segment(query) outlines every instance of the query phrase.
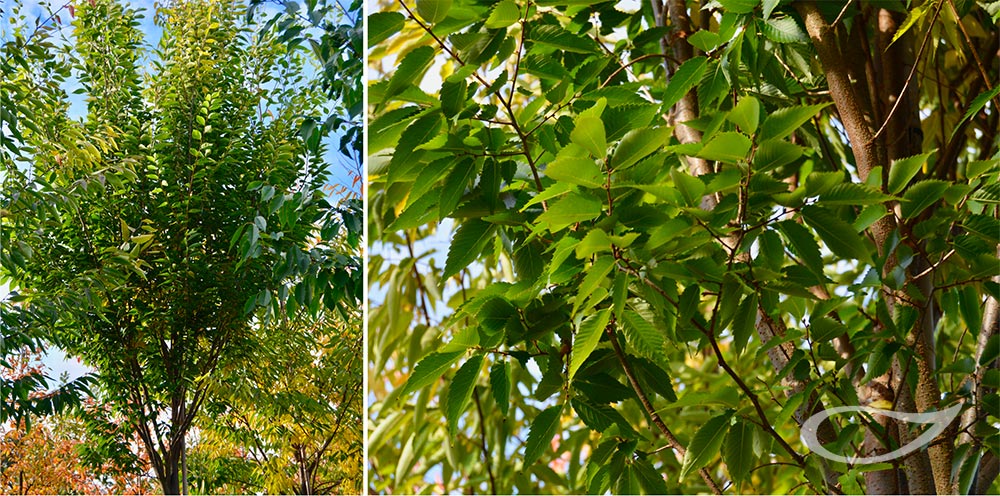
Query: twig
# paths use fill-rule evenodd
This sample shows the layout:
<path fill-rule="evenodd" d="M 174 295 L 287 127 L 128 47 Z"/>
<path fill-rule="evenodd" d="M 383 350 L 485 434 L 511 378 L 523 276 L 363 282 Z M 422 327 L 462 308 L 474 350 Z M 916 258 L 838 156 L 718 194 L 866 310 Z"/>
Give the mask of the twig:
<path fill-rule="evenodd" d="M 480 421 L 479 423 L 481 438 L 481 447 L 483 454 L 486 467 L 490 482 L 490 493 L 494 494 L 498 494 L 495 478 L 493 472 L 486 440 L 485 419 L 481 405 L 478 392 L 478 386 L 474 386 L 472 395 L 475 402 Z"/>
<path fill-rule="evenodd" d="M 933 30 L 931 29 L 935 23 L 943 6 L 943 2 L 939 2 L 939 4 L 933 15 L 928 28 L 909 74 L 900 93 L 883 123 L 876 133 L 870 138 L 870 143 L 874 143 L 885 130 L 899 106 L 904 99 L 903 96 L 906 92 L 916 72 L 918 66 Z"/>
<path fill-rule="evenodd" d="M 672 433 L 656 412 L 647 396 L 641 387 L 629 362 L 617 339 L 614 329 L 615 324 L 613 320 L 606 328 L 616 356 L 621 364 L 630 384 L 653 423 L 663 433 L 671 447 L 683 457 L 687 450 Z M 698 472 L 715 494 L 722 494 L 722 491 L 707 470 L 703 468 Z"/>

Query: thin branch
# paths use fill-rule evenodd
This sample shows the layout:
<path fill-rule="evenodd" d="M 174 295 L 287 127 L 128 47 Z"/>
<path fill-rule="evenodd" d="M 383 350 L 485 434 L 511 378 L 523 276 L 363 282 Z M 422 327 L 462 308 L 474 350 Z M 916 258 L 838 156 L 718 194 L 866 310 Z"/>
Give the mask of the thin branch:
<path fill-rule="evenodd" d="M 489 451 L 487 445 L 487 434 L 485 428 L 485 420 L 478 391 L 478 386 L 474 386 L 472 394 L 477 410 L 479 416 L 480 440 L 480 445 L 484 459 L 484 463 L 486 467 L 490 483 L 490 494 L 498 494 L 496 483 L 492 468 Z"/>
<path fill-rule="evenodd" d="M 663 433 L 671 447 L 682 456 L 687 451 L 666 425 L 658 414 L 639 383 L 636 375 L 619 343 L 614 328 L 615 324 L 613 320 L 606 328 L 616 356 L 621 364 L 630 384 L 653 423 Z M 722 491 L 706 468 L 702 468 L 698 472 L 715 494 L 722 494 Z"/>

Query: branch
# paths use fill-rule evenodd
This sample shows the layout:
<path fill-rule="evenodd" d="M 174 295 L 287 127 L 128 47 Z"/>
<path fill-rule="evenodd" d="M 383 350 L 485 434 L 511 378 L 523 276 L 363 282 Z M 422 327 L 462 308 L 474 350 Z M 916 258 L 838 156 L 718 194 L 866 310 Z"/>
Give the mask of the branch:
<path fill-rule="evenodd" d="M 474 386 L 472 394 L 477 410 L 479 416 L 479 420 L 481 448 L 490 482 L 490 494 L 498 494 L 496 483 L 491 464 L 489 452 L 487 445 L 487 434 L 485 428 L 485 417 L 481 405 L 478 392 L 478 386 Z"/>
<path fill-rule="evenodd" d="M 653 423 L 665 436 L 669 444 L 679 455 L 684 456 L 686 449 L 672 433 L 656 411 L 639 383 L 636 375 L 618 341 L 614 328 L 615 324 L 613 320 L 605 329 L 610 339 L 616 356 L 621 364 L 630 384 Z M 715 494 L 719 495 L 723 492 L 706 469 L 702 468 L 698 472 Z"/>

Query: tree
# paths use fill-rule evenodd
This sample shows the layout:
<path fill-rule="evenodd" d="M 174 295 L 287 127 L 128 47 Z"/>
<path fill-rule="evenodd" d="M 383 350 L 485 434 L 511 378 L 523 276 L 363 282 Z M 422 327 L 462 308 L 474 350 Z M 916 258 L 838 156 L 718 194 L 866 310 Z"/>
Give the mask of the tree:
<path fill-rule="evenodd" d="M 557 492 L 970 493 L 997 492 L 998 272 L 998 71 L 996 64 L 998 4 L 953 1 L 903 2 L 651 1 L 630 12 L 618 3 L 454 1 L 389 2 L 369 17 L 371 69 L 385 76 L 370 86 L 370 222 L 374 300 L 369 321 L 371 385 L 370 486 L 389 491 Z M 816 428 L 817 441 L 834 453 L 868 458 L 913 442 L 925 429 L 879 411 L 935 412 L 960 404 L 961 412 L 936 439 L 905 458 L 870 464 L 825 459 L 799 441 L 802 424 L 829 407 L 870 405 L 866 414 L 830 417 Z"/>
<path fill-rule="evenodd" d="M 237 2 L 172 1 L 155 12 L 164 33 L 150 72 L 143 74 L 138 63 L 144 55 L 136 11 L 109 0 L 75 3 L 74 45 L 68 56 L 88 98 L 88 116 L 83 124 L 68 118 L 66 97 L 59 84 L 71 67 L 36 57 L 12 68 L 11 80 L 19 86 L 18 95 L 33 95 L 30 106 L 18 102 L 16 109 L 32 117 L 12 147 L 20 160 L 4 163 L 6 184 L 0 202 L 4 206 L 2 274 L 17 292 L 16 303 L 32 318 L 25 324 L 46 330 L 44 336 L 98 369 L 113 416 L 121 418 L 140 439 L 165 494 L 187 492 L 183 468 L 186 435 L 216 381 L 215 370 L 252 342 L 253 322 L 270 320 L 281 309 L 348 311 L 361 296 L 359 260 L 339 253 L 327 243 L 342 232 L 356 245 L 360 236 L 358 201 L 332 206 L 322 189 L 328 179 L 323 138 L 329 130 L 305 133 L 302 118 L 326 103 L 325 94 L 302 77 L 304 59 L 267 33 L 256 33 L 243 24 L 244 8 Z"/>
<path fill-rule="evenodd" d="M 201 420 L 201 443 L 223 452 L 243 445 L 239 457 L 252 469 L 251 477 L 239 481 L 243 489 L 229 492 L 255 492 L 308 494 L 357 493 L 361 487 L 362 450 L 361 409 L 362 395 L 360 314 L 355 312 L 351 320 L 343 321 L 330 314 L 314 320 L 301 319 L 278 322 L 258 333 L 260 348 L 268 351 L 236 362 L 226 370 L 226 383 L 233 385 L 217 396 L 217 401 L 207 406 Z"/>

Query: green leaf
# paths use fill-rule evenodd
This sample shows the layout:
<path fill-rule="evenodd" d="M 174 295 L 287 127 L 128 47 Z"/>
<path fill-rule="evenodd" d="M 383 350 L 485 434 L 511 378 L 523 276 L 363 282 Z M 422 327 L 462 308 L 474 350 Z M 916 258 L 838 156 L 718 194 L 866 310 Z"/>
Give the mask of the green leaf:
<path fill-rule="evenodd" d="M 456 438 L 458 420 L 467 407 L 479 374 L 483 360 L 483 355 L 474 355 L 461 366 L 453 378 L 448 392 L 446 404 L 446 413 L 449 433 L 452 439 Z"/>
<path fill-rule="evenodd" d="M 575 316 L 579 309 L 590 297 L 601 284 L 614 267 L 614 258 L 609 255 L 605 255 L 595 260 L 593 264 L 580 284 L 577 293 L 571 315 Z"/>
<path fill-rule="evenodd" d="M 746 159 L 751 146 L 751 140 L 740 132 L 723 132 L 718 134 L 714 137 L 698 152 L 697 156 L 706 159 L 729 163 L 735 163 Z"/>
<path fill-rule="evenodd" d="M 761 32 L 769 39 L 775 42 L 784 44 L 791 43 L 807 43 L 810 41 L 809 37 L 806 33 L 797 23 L 792 17 L 781 17 L 767 20 L 760 24 Z"/>
<path fill-rule="evenodd" d="M 648 127 L 633 130 L 626 133 L 612 155 L 611 166 L 615 171 L 620 171 L 635 164 L 641 159 L 657 150 L 669 141 L 673 128 L 665 127 Z"/>
<path fill-rule="evenodd" d="M 670 173 L 675 185 L 684 198 L 688 206 L 698 206 L 704 193 L 706 186 L 699 178 L 692 176 L 679 169 L 672 169 Z"/>
<path fill-rule="evenodd" d="M 901 215 L 903 219 L 909 219 L 914 217 L 933 204 L 940 200 L 951 183 L 941 180 L 925 180 L 916 183 L 905 191 L 901 205 Z"/>
<path fill-rule="evenodd" d="M 892 164 L 889 170 L 888 185 L 888 191 L 893 194 L 897 194 L 903 190 L 906 186 L 921 169 L 926 164 L 927 160 L 935 151 L 931 151 L 926 153 L 896 160 Z"/>
<path fill-rule="evenodd" d="M 654 361 L 661 361 L 664 357 L 664 335 L 658 330 L 648 321 L 635 311 L 629 310 L 624 310 L 621 322 L 624 336 L 627 342 L 640 354 Z"/>
<path fill-rule="evenodd" d="M 901 26 L 897 30 L 892 39 L 890 46 L 901 37 L 929 11 L 928 7 L 932 4 L 930 3 L 922 3 L 909 11 L 906 18 Z"/>
<path fill-rule="evenodd" d="M 778 222 L 777 226 L 789 242 L 792 250 L 806 266 L 816 274 L 823 275 L 823 264 L 818 245 L 813 236 L 805 227 L 791 220 Z"/>
<path fill-rule="evenodd" d="M 803 148 L 799 146 L 780 139 L 773 139 L 760 142 L 755 153 L 753 162 L 755 171 L 760 172 L 765 172 L 791 163 L 799 159 L 803 154 Z"/>
<path fill-rule="evenodd" d="M 727 117 L 729 121 L 739 126 L 740 130 L 747 134 L 753 134 L 756 130 L 758 126 L 760 117 L 760 103 L 755 97 L 747 95 L 740 99 L 736 106 L 732 109 Z"/>
<path fill-rule="evenodd" d="M 820 196 L 820 202 L 825 205 L 864 205 L 879 204 L 893 198 L 877 190 L 868 186 L 855 183 L 844 183 L 836 185 L 829 189 Z"/>
<path fill-rule="evenodd" d="M 600 118 L 592 116 L 581 116 L 576 119 L 576 125 L 570 136 L 571 141 L 587 150 L 593 157 L 600 158 L 606 156 L 607 145 L 604 124 Z"/>
<path fill-rule="evenodd" d="M 725 12 L 730 12 L 740 14 L 746 14 L 752 12 L 756 6 L 760 4 L 760 0 L 717 0 L 722 6 Z"/>
<path fill-rule="evenodd" d="M 457 274 L 473 262 L 482 250 L 487 241 L 492 237 L 493 225 L 479 219 L 472 219 L 460 225 L 457 229 L 453 237 L 449 248 L 445 266 L 441 278 L 446 279 Z"/>
<path fill-rule="evenodd" d="M 512 0 L 503 0 L 494 6 L 485 24 L 487 28 L 494 29 L 505 28 L 519 21 L 521 16 L 520 11 L 516 3 Z"/>
<path fill-rule="evenodd" d="M 719 454 L 724 439 L 727 432 L 726 427 L 733 413 L 730 409 L 726 412 L 709 420 L 701 427 L 688 444 L 686 453 L 683 458 L 682 466 L 679 476 L 679 482 L 683 480 L 688 474 L 704 467 Z"/>
<path fill-rule="evenodd" d="M 763 0 L 763 18 L 768 19 L 773 11 L 779 4 L 782 0 Z"/>
<path fill-rule="evenodd" d="M 434 49 L 429 46 L 424 45 L 416 48 L 407 53 L 399 64 L 395 72 L 389 81 L 383 96 L 383 102 L 387 102 L 393 97 L 398 95 L 411 86 L 418 85 L 427 69 L 429 68 L 434 57 Z"/>
<path fill-rule="evenodd" d="M 454 165 L 445 180 L 444 185 L 441 191 L 441 196 L 439 204 L 439 218 L 444 218 L 451 214 L 457 206 L 466 189 L 476 174 L 477 168 L 474 160 L 470 158 L 465 158 Z"/>
<path fill-rule="evenodd" d="M 417 13 L 427 22 L 432 24 L 437 23 L 445 19 L 452 6 L 452 0 L 416 0 L 416 7 Z"/>
<path fill-rule="evenodd" d="M 569 378 L 571 381 L 575 374 L 597 346 L 604 331 L 610 319 L 611 313 L 611 308 L 605 308 L 590 316 L 580 324 L 573 340 L 569 370 Z"/>
<path fill-rule="evenodd" d="M 604 203 L 590 195 L 585 195 L 575 191 L 571 191 L 558 201 L 550 204 L 548 211 L 541 214 L 537 219 L 537 228 L 548 228 L 551 232 L 555 233 L 573 224 L 593 219 L 601 214 Z"/>
<path fill-rule="evenodd" d="M 875 205 L 871 205 L 863 209 L 858 215 L 852 226 L 857 232 L 862 232 L 887 214 L 888 212 L 885 206 L 881 204 L 877 204 Z"/>
<path fill-rule="evenodd" d="M 595 405 L 583 400 L 578 396 L 571 399 L 571 405 L 583 422 L 591 429 L 598 432 L 603 432 L 609 427 L 617 423 L 628 425 L 624 418 L 613 407 L 606 405 Z"/>
<path fill-rule="evenodd" d="M 770 139 L 780 139 L 788 136 L 811 119 L 820 111 L 832 103 L 819 104 L 804 106 L 795 106 L 782 108 L 770 113 L 765 119 L 761 127 L 759 138 L 762 141 Z"/>
<path fill-rule="evenodd" d="M 496 363 L 491 367 L 490 376 L 490 383 L 493 396 L 502 414 L 506 417 L 509 411 L 511 380 L 511 363 L 506 361 Z"/>
<path fill-rule="evenodd" d="M 705 71 L 707 60 L 705 56 L 698 56 L 690 59 L 683 63 L 671 77 L 663 96 L 662 107 L 667 112 L 672 107 L 700 81 Z"/>
<path fill-rule="evenodd" d="M 852 226 L 827 210 L 814 205 L 809 205 L 802 208 L 801 212 L 804 219 L 817 233 L 831 251 L 841 257 L 856 259 L 865 262 L 871 262 L 871 256 L 866 247 L 864 239 L 854 230 Z"/>
<path fill-rule="evenodd" d="M 536 43 L 567 52 L 582 53 L 592 53 L 597 51 L 597 47 L 594 41 L 588 38 L 576 35 L 559 26 L 551 25 L 536 25 L 529 31 L 529 38 Z"/>
<path fill-rule="evenodd" d="M 367 20 L 368 36 L 368 40 L 369 46 L 374 46 L 400 31 L 403 27 L 405 22 L 405 18 L 400 12 L 377 12 L 368 16 Z"/>
<path fill-rule="evenodd" d="M 670 492 L 664 480 L 663 475 L 653 467 L 647 456 L 634 459 L 633 467 L 638 476 L 640 486 L 646 494 L 669 494 Z"/>
<path fill-rule="evenodd" d="M 754 436 L 753 425 L 741 419 L 738 420 L 730 427 L 723 446 L 722 457 L 728 468 L 733 480 L 738 482 L 746 480 L 756 461 L 753 450 Z"/>
<path fill-rule="evenodd" d="M 758 298 L 756 293 L 752 293 L 743 299 L 734 317 L 732 326 L 733 340 L 733 346 L 737 355 L 741 354 L 753 333 L 755 326 L 758 307 Z"/>
<path fill-rule="evenodd" d="M 449 353 L 432 353 L 426 356 L 417 363 L 402 389 L 400 396 L 405 396 L 411 393 L 429 385 L 440 379 L 447 370 L 450 369 L 456 360 L 466 352 L 462 351 L 456 351 Z"/>
<path fill-rule="evenodd" d="M 1000 85 L 995 85 L 993 89 L 985 91 L 971 101 L 968 109 L 960 121 L 955 125 L 952 133 L 952 137 L 963 127 L 960 125 L 983 109 L 987 102 L 1000 95 Z"/>
<path fill-rule="evenodd" d="M 970 285 L 966 285 L 958 291 L 958 300 L 960 313 L 968 329 L 972 330 L 981 329 L 982 323 L 982 314 L 980 308 L 981 300 L 981 296 L 974 286 Z"/>
<path fill-rule="evenodd" d="M 813 316 L 810 320 L 810 324 L 809 329 L 810 333 L 810 337 L 814 343 L 820 343 L 827 342 L 848 332 L 844 325 L 828 317 L 822 316 Z"/>
<path fill-rule="evenodd" d="M 516 314 L 516 309 L 505 299 L 501 297 L 493 297 L 484 302 L 477 313 L 477 319 L 482 327 L 490 334 L 496 333 L 505 327 L 509 318 Z"/>
<path fill-rule="evenodd" d="M 537 415 L 531 425 L 526 444 L 523 465 L 526 468 L 534 464 L 537 459 L 547 450 L 552 439 L 558 430 L 560 414 L 562 409 L 562 405 L 557 405 L 548 408 Z"/>

